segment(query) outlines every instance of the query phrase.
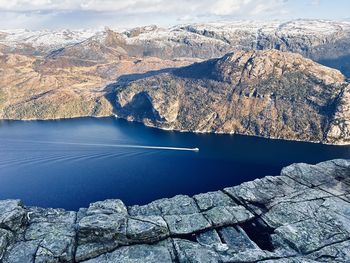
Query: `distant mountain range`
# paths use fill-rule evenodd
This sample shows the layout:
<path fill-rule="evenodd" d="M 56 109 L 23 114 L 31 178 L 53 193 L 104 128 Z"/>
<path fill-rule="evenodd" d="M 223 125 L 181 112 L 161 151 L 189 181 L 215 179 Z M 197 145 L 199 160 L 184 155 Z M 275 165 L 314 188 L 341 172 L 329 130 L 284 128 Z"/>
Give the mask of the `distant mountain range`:
<path fill-rule="evenodd" d="M 350 54 L 349 46 L 350 40 L 350 22 L 346 21 L 342 22 L 319 20 L 294 20 L 287 22 L 266 22 L 246 21 L 198 24 L 185 24 L 167 28 L 160 28 L 156 26 L 148 26 L 116 31 L 107 28 L 103 30 L 64 30 L 48 31 L 8 30 L 0 31 L 0 42 L 7 51 L 31 54 L 36 54 L 40 53 L 46 55 L 50 52 L 59 49 L 70 49 L 74 46 L 85 47 L 96 42 L 117 49 L 124 54 L 137 57 L 150 56 L 168 59 L 183 57 L 192 57 L 206 59 L 222 56 L 227 53 L 236 50 L 256 50 L 274 49 L 299 53 L 325 65 L 341 69 L 348 77 L 350 73 L 350 64 L 345 62 Z M 110 37 L 117 38 L 117 42 L 107 42 Z"/>
<path fill-rule="evenodd" d="M 149 26 L 117 31 L 107 28 L 100 30 L 72 30 L 50 31 L 6 30 L 0 32 L 0 93 L 0 118 L 11 119 L 50 119 L 86 116 L 108 116 L 116 113 L 119 117 L 141 121 L 146 124 L 163 128 L 207 132 L 238 133 L 268 137 L 322 142 L 339 144 L 348 143 L 350 139 L 350 104 L 349 85 L 345 77 L 350 77 L 350 22 L 314 20 L 296 20 L 288 22 L 260 22 L 250 21 L 179 25 L 169 28 Z M 343 73 L 320 65 L 315 62 L 337 69 Z M 193 62 L 207 61 L 186 67 Z"/>

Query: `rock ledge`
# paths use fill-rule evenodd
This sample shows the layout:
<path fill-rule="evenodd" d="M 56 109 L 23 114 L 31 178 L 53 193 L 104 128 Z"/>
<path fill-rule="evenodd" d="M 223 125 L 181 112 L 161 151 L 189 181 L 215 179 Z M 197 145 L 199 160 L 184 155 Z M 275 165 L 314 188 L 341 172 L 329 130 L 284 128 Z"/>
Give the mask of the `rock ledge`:
<path fill-rule="evenodd" d="M 126 207 L 121 200 L 107 200 L 93 203 L 77 212 L 66 211 L 61 209 L 47 209 L 25 206 L 18 200 L 0 200 L 0 262 L 8 263 L 21 262 L 87 262 L 91 263 L 116 262 L 138 263 L 197 262 L 345 262 L 350 262 L 350 160 L 333 160 L 314 165 L 294 164 L 284 168 L 279 176 L 269 176 L 219 191 L 199 194 L 192 197 L 180 195 L 167 199 L 157 200 L 146 205 Z"/>

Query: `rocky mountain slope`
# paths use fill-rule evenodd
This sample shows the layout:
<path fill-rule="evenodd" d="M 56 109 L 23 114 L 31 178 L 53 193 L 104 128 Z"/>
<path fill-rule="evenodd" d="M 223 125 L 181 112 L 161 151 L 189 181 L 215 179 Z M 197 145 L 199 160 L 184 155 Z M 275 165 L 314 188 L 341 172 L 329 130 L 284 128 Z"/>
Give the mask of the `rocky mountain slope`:
<path fill-rule="evenodd" d="M 46 209 L 34 207 L 26 207 L 18 200 L 0 200 L 0 260 L 5 263 L 76 262 L 102 263 L 106 262 L 140 263 L 183 263 L 194 262 L 198 263 L 253 262 L 283 263 L 350 262 L 350 162 L 345 160 L 334 160 L 315 165 L 295 164 L 283 169 L 280 176 L 269 176 L 219 191 L 199 194 L 192 197 L 181 195 L 166 199 L 157 200 L 146 205 L 126 207 L 121 200 L 107 200 L 93 203 L 87 208 L 82 208 L 77 212 L 72 212 L 61 209 Z"/>
<path fill-rule="evenodd" d="M 350 23 L 318 20 L 297 20 L 284 23 L 278 22 L 234 22 L 180 25 L 169 28 L 159 28 L 155 26 L 140 27 L 118 32 L 107 28 L 103 30 L 19 31 L 6 30 L 0 33 L 0 119 L 52 119 L 91 116 L 110 116 L 114 113 L 121 117 L 142 121 L 147 124 L 163 128 L 207 132 L 239 133 L 269 137 L 313 141 L 340 144 L 349 142 L 349 89 L 344 76 L 336 71 L 322 67 L 298 55 L 287 53 L 292 51 L 342 70 L 347 75 L 348 67 Z M 210 58 L 222 56 L 232 50 L 233 54 L 176 71 L 172 69 Z M 115 85 L 122 90 L 115 99 Z"/>
<path fill-rule="evenodd" d="M 126 74 L 143 73 L 164 68 L 181 66 L 190 64 L 194 60 L 163 60 L 156 58 L 137 59 L 128 57 L 121 57 L 117 59 L 113 59 L 105 54 L 108 59 L 97 57 L 86 58 L 71 54 L 61 58 L 3 53 L 0 57 L 0 119 L 19 119 L 23 120 L 34 119 L 54 119 L 93 116 L 111 116 L 113 112 L 113 103 L 109 99 L 109 95 L 112 90 L 107 86 L 119 77 Z"/>
<path fill-rule="evenodd" d="M 119 117 L 143 122 L 148 125 L 168 129 L 202 132 L 237 133 L 267 137 L 341 144 L 350 141 L 349 86 L 344 77 L 339 71 L 327 68 L 297 54 L 270 50 L 272 51 L 240 51 L 229 54 L 219 59 L 215 59 L 125 83 L 117 84 L 116 107 L 116 113 Z"/>

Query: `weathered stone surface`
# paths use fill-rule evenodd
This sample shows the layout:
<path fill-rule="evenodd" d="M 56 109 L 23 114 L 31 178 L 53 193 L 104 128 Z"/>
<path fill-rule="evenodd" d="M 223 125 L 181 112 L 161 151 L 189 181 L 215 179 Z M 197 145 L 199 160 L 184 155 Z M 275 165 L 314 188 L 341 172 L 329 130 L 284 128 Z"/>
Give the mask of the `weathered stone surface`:
<path fill-rule="evenodd" d="M 76 213 L 72 211 L 66 211 L 62 209 L 42 208 L 35 207 L 31 207 L 27 209 L 28 213 L 27 214 L 27 218 L 30 224 L 33 223 L 39 223 L 43 222 L 50 223 L 63 223 L 68 225 L 72 225 L 75 224 L 76 220 Z"/>
<path fill-rule="evenodd" d="M 169 236 L 169 232 L 167 224 L 163 218 L 159 216 L 139 216 L 133 217 L 128 219 L 127 231 L 126 232 L 127 237 L 131 242 L 150 243 L 162 240 Z"/>
<path fill-rule="evenodd" d="M 201 211 L 204 211 L 214 207 L 223 206 L 235 206 L 237 205 L 231 198 L 221 191 L 217 191 L 215 192 L 211 192 L 200 194 L 193 196 L 197 204 Z"/>
<path fill-rule="evenodd" d="M 121 262 L 126 263 L 169 263 L 173 262 L 172 259 L 171 254 L 166 246 L 157 244 L 153 245 L 134 245 L 126 247 L 118 248 L 114 252 L 106 254 L 94 259 L 89 260 L 83 262 L 90 263 L 117 263 Z"/>
<path fill-rule="evenodd" d="M 186 234 L 194 233 L 195 232 L 206 229 L 211 227 L 211 225 L 208 221 L 203 215 L 199 213 L 194 213 L 196 214 L 174 215 L 170 215 L 164 216 L 164 218 L 168 225 L 171 234 L 175 235 Z"/>
<path fill-rule="evenodd" d="M 192 197 L 181 195 L 166 199 L 157 200 L 147 205 L 127 207 L 119 200 L 108 200 L 94 203 L 85 209 L 81 209 L 77 212 L 69 212 L 62 209 L 48 209 L 32 207 L 24 207 L 18 200 L 9 200 L 1 201 L 0 210 L 0 262 L 8 263 L 19 262 L 47 263 L 70 262 L 124 262 L 128 263 L 165 262 L 193 262 L 197 263 L 214 262 L 226 263 L 239 262 L 284 262 L 289 263 L 306 262 L 349 262 L 350 246 L 350 160 L 334 160 L 315 165 L 295 164 L 285 168 L 280 176 L 270 176 L 218 191 Z"/>
<path fill-rule="evenodd" d="M 126 242 L 126 229 L 127 221 L 126 217 L 115 214 L 94 214 L 83 217 L 78 224 L 78 234 L 79 242 L 82 244 L 90 242 L 108 242 L 118 240 L 123 243 Z"/>
<path fill-rule="evenodd" d="M 327 246 L 308 255 L 308 258 L 310 258 L 318 262 L 350 262 L 350 241 L 348 240 L 346 241 Z"/>
<path fill-rule="evenodd" d="M 317 250 L 320 248 L 336 243 L 345 241 L 350 238 L 350 204 L 340 199 L 333 197 L 334 198 L 329 198 L 313 207 L 310 206 L 305 208 L 308 212 L 295 210 L 295 213 L 305 213 L 304 217 L 300 217 L 298 221 L 293 217 L 275 230 L 276 235 L 280 237 L 294 249 L 299 252 L 306 254 Z M 308 204 L 300 204 L 301 207 L 307 205 Z"/>
<path fill-rule="evenodd" d="M 78 232 L 78 245 L 76 255 L 76 260 L 79 261 L 95 257 L 112 250 L 121 245 L 127 245 L 129 242 L 127 236 L 127 227 L 128 217 L 127 208 L 121 200 L 111 200 L 100 201 L 91 204 L 87 210 L 80 210 L 79 215 L 80 220 L 77 224 Z"/>
<path fill-rule="evenodd" d="M 10 243 L 13 238 L 13 236 L 11 232 L 7 230 L 1 229 L 0 230 L 0 263 L 3 256 L 6 251 L 6 250 Z"/>
<path fill-rule="evenodd" d="M 25 241 L 38 241 L 40 245 L 37 250 L 35 256 L 35 262 L 73 262 L 74 258 L 74 253 L 76 245 L 75 242 L 76 230 L 75 232 L 76 212 L 69 212 L 59 209 L 28 208 L 28 226 L 24 234 Z"/>
<path fill-rule="evenodd" d="M 320 207 L 325 200 L 319 199 L 315 200 L 310 201 L 302 202 L 304 201 L 298 202 L 285 202 L 278 204 L 274 206 L 266 213 L 262 215 L 262 219 L 272 228 L 277 228 L 280 226 L 293 223 L 299 222 L 308 218 L 312 218 L 315 213 Z"/>
<path fill-rule="evenodd" d="M 191 197 L 183 195 L 178 195 L 172 198 L 167 198 L 156 200 L 149 204 L 142 206 L 133 206 L 129 208 L 129 213 L 131 216 L 142 215 L 146 216 L 153 215 L 170 215 L 187 214 L 191 214 L 199 212 L 199 210 L 195 202 Z"/>
<path fill-rule="evenodd" d="M 0 228 L 3 228 L 8 229 L 12 231 L 16 231 L 20 228 L 22 227 L 26 220 L 26 212 L 20 200 L 4 200 L 0 201 Z"/>
<path fill-rule="evenodd" d="M 213 226 L 217 227 L 231 225 L 239 223 L 242 223 L 251 219 L 255 216 L 245 208 L 242 206 L 219 206 L 210 209 L 204 212 L 203 213 L 204 216 L 210 221 Z"/>
<path fill-rule="evenodd" d="M 178 257 L 179 263 L 220 263 L 218 254 L 214 251 L 206 247 L 201 246 L 197 243 L 186 240 L 180 239 L 174 239 L 174 242 Z"/>
<path fill-rule="evenodd" d="M 75 239 L 75 230 L 73 225 L 67 225 L 63 223 L 51 223 L 43 222 L 41 223 L 36 223 L 30 224 L 25 234 L 25 239 L 28 240 L 40 241 L 40 247 L 36 254 L 36 261 L 39 261 L 39 257 L 44 263 L 50 261 L 54 262 L 54 259 L 58 261 L 72 262 L 74 257 Z"/>
<path fill-rule="evenodd" d="M 227 188 L 223 190 L 235 198 L 240 201 L 247 206 L 257 214 L 262 214 L 268 209 L 269 205 L 276 201 L 278 199 L 290 195 L 306 188 L 305 186 L 298 183 L 295 183 L 292 185 L 286 183 L 283 177 L 276 177 L 268 176 L 261 179 L 257 179 L 253 181 L 244 183 L 238 186 Z"/>
<path fill-rule="evenodd" d="M 237 250 L 228 250 L 220 253 L 220 258 L 221 262 L 226 263 L 233 263 L 231 262 L 240 263 L 245 263 L 258 262 L 260 261 L 265 262 L 265 260 L 272 258 L 277 258 L 279 259 L 275 262 L 279 262 L 278 260 L 282 259 L 283 261 L 283 257 L 281 257 L 273 253 L 259 249 L 247 249 L 244 251 L 237 252 Z"/>
<path fill-rule="evenodd" d="M 132 206 L 128 208 L 129 215 L 132 216 L 158 216 L 163 215 L 155 202 L 153 202 L 146 205 L 141 206 L 137 205 Z"/>
<path fill-rule="evenodd" d="M 223 246 L 223 244 L 216 230 L 215 229 L 213 230 L 209 230 L 198 234 L 196 237 L 197 242 L 202 245 L 207 246 L 213 247 L 218 246 Z M 227 247 L 226 248 L 227 250 Z"/>
<path fill-rule="evenodd" d="M 8 253 L 5 256 L 3 260 L 4 263 L 34 263 L 36 253 L 39 247 L 40 241 L 36 240 L 35 241 L 19 242 L 9 249 Z"/>
<path fill-rule="evenodd" d="M 98 214 L 117 214 L 125 216 L 127 215 L 127 209 L 123 202 L 121 200 L 117 199 L 110 199 L 102 201 L 101 201 L 90 204 L 90 205 L 86 212 L 87 215 Z"/>
<path fill-rule="evenodd" d="M 222 206 L 218 206 L 220 207 L 215 207 L 210 209 L 210 210 L 204 212 L 203 214 L 209 221 L 214 227 L 219 227 L 223 226 L 230 225 L 237 223 L 237 221 L 233 214 L 229 211 L 228 207 Z"/>
<path fill-rule="evenodd" d="M 245 234 L 244 230 L 239 227 L 226 227 L 218 231 L 222 234 L 221 235 L 223 240 L 228 246 L 230 250 L 234 250 L 238 252 L 243 251 L 250 249 L 259 249 L 259 248 L 254 242 L 250 240 L 246 233 Z"/>
<path fill-rule="evenodd" d="M 110 252 L 114 250 L 119 244 L 117 240 L 105 243 L 101 242 L 102 243 L 94 243 L 80 244 L 78 245 L 76 250 L 75 257 L 76 262 L 79 262 L 90 259 L 95 258 L 108 252 Z"/>
<path fill-rule="evenodd" d="M 85 244 L 91 242 L 113 242 L 117 239 L 121 244 L 126 243 L 127 210 L 124 204 L 119 200 L 107 200 L 105 201 L 97 202 L 90 205 L 88 209 L 85 212 L 85 216 L 82 217 L 78 223 L 78 236 L 79 244 Z"/>
<path fill-rule="evenodd" d="M 283 259 L 283 258 L 267 260 L 258 261 L 256 262 L 273 263 L 318 263 L 323 261 L 317 261 L 305 258 L 297 257 L 293 258 L 287 258 Z M 325 262 L 327 262 L 326 260 Z"/>

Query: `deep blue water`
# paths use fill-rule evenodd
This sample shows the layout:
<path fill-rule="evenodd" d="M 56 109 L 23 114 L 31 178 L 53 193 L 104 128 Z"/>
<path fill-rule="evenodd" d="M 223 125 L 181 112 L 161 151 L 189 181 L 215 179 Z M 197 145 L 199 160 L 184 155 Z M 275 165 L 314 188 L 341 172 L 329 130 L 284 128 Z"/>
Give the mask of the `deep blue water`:
<path fill-rule="evenodd" d="M 88 118 L 82 119 L 51 121 L 0 121 L 0 199 L 13 198 L 21 198 L 25 204 L 46 207 L 58 207 L 75 210 L 81 207 L 85 207 L 91 202 L 108 198 L 120 198 L 127 204 L 143 204 L 162 197 L 171 197 L 177 194 L 193 194 L 220 189 L 267 175 L 278 175 L 282 167 L 295 162 L 315 163 L 332 158 L 350 158 L 350 147 L 326 145 L 278 140 L 273 140 L 237 135 L 196 134 L 165 131 L 146 127 L 140 124 L 109 118 L 97 119 Z M 199 148 L 200 152 L 150 149 L 120 148 L 106 145 L 139 145 Z"/>

